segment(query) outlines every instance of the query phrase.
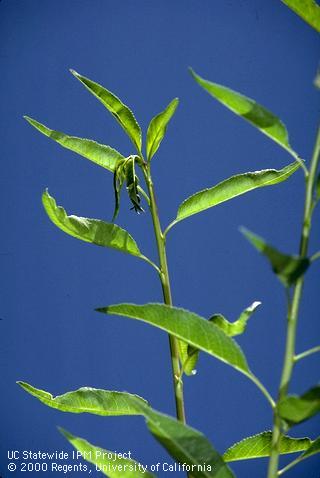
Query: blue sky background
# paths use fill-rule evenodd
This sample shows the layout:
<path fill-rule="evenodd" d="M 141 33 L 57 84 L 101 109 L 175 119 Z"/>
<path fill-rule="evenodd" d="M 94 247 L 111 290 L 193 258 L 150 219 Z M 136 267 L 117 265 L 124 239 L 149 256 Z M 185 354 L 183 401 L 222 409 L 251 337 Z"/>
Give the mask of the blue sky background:
<path fill-rule="evenodd" d="M 134 392 L 146 398 L 156 409 L 174 414 L 167 339 L 165 333 L 137 322 L 96 314 L 94 308 L 112 303 L 161 301 L 161 292 L 156 274 L 147 264 L 126 255 L 84 243 L 63 234 L 48 221 L 41 204 L 41 195 L 45 187 L 72 214 L 111 220 L 113 208 L 112 175 L 35 132 L 22 118 L 25 113 L 57 130 L 107 143 L 127 155 L 133 152 L 128 139 L 113 118 L 67 71 L 70 67 L 106 86 L 131 107 L 145 132 L 150 119 L 178 95 L 181 102 L 153 164 L 153 171 L 162 223 L 167 224 L 174 218 L 178 205 L 189 195 L 237 173 L 271 167 L 280 168 L 291 161 L 289 155 L 259 132 L 215 102 L 196 85 L 187 71 L 189 65 L 203 76 L 247 94 L 279 115 L 288 127 L 292 145 L 303 158 L 310 159 L 319 115 L 318 93 L 312 85 L 318 63 L 319 35 L 277 0 L 182 1 L 38 0 L 1 0 L 0 5 L 0 82 L 2 119 L 1 138 L 2 173 L 0 181 L 2 229 L 0 255 L 2 275 L 1 303 L 1 407 L 0 476 L 7 477 L 7 450 L 72 450 L 56 429 L 57 424 L 109 450 L 130 451 L 136 459 L 146 464 L 168 460 L 167 455 L 147 432 L 142 418 L 104 418 L 95 416 L 66 414 L 47 408 L 17 387 L 15 380 L 23 380 L 57 395 L 84 386 Z M 285 324 L 285 296 L 268 265 L 243 238 L 237 228 L 243 224 L 288 253 L 297 253 L 303 202 L 303 177 L 299 171 L 288 182 L 248 194 L 177 224 L 167 239 L 174 303 L 207 317 L 219 311 L 232 320 L 255 299 L 264 303 L 249 324 L 247 333 L 238 339 L 252 368 L 274 395 L 277 390 L 283 352 Z M 204 432 L 221 453 L 236 441 L 272 427 L 269 406 L 259 391 L 238 372 L 204 354 L 199 361 L 197 376 L 184 380 L 188 423 Z M 308 272 L 299 325 L 298 352 L 317 344 L 319 336 L 319 263 Z M 144 252 L 156 259 L 150 217 L 131 212 L 125 196 L 117 223 L 131 232 Z M 319 380 L 319 358 L 315 356 L 298 364 L 290 391 L 300 394 Z M 266 459 L 232 465 L 238 477 L 265 476 Z M 287 474 L 289 478 L 305 476 L 316 478 L 320 462 L 316 456 Z M 292 430 L 293 436 L 320 435 L 316 419 Z M 312 251 L 319 249 L 319 210 L 313 227 Z"/>

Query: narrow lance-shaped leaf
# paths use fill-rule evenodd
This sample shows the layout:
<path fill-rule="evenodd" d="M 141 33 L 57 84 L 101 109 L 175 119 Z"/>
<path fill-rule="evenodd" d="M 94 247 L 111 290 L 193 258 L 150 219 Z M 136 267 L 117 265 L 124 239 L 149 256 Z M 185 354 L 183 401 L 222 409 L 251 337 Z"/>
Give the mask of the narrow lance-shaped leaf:
<path fill-rule="evenodd" d="M 299 258 L 301 257 L 283 254 L 273 247 L 267 244 L 263 238 L 242 227 L 241 231 L 251 244 L 260 252 L 267 257 L 271 265 L 273 271 L 285 287 L 288 287 L 294 284 L 307 270 L 310 264 L 310 260 L 307 258 Z"/>
<path fill-rule="evenodd" d="M 218 326 L 222 330 L 223 330 L 225 334 L 231 337 L 244 333 L 246 329 L 248 320 L 259 306 L 262 302 L 255 301 L 241 313 L 239 319 L 233 322 L 228 321 L 225 317 L 220 314 L 216 314 L 211 317 L 208 321 Z"/>
<path fill-rule="evenodd" d="M 55 199 L 49 195 L 48 191 L 45 191 L 42 197 L 44 207 L 50 219 L 55 225 L 66 233 L 74 237 L 83 241 L 95 244 L 99 246 L 108 247 L 142 258 L 144 258 L 134 240 L 128 232 L 114 224 L 95 219 L 89 219 L 72 215 L 68 216 L 66 212 L 61 206 L 57 206 Z"/>
<path fill-rule="evenodd" d="M 147 467 L 129 458 L 123 457 L 121 453 L 115 453 L 93 445 L 84 439 L 73 435 L 62 428 L 58 428 L 63 435 L 79 453 L 81 453 L 82 458 L 96 466 L 96 470 L 100 472 L 104 475 L 110 478 L 151 478 L 156 476 L 147 471 Z"/>
<path fill-rule="evenodd" d="M 299 162 L 294 162 L 280 170 L 270 169 L 236 175 L 229 178 L 223 181 L 211 188 L 200 191 L 185 200 L 179 207 L 176 219 L 169 225 L 168 229 L 180 221 L 192 215 L 200 212 L 236 197 L 258 188 L 274 185 L 286 180 L 300 167 Z"/>
<path fill-rule="evenodd" d="M 25 116 L 24 118 L 37 130 L 46 136 L 52 139 L 65 148 L 70 150 L 86 158 L 100 166 L 111 171 L 115 170 L 116 165 L 119 160 L 123 159 L 123 156 L 116 150 L 108 146 L 96 142 L 92 140 L 69 136 L 63 133 L 51 129 L 31 118 Z"/>
<path fill-rule="evenodd" d="M 234 475 L 230 469 L 225 463 L 222 458 L 203 434 L 196 430 L 170 417 L 147 408 L 143 406 L 145 416 L 149 430 L 156 439 L 168 452 L 172 457 L 182 465 L 181 470 L 186 471 L 195 478 L 234 478 Z"/>
<path fill-rule="evenodd" d="M 176 97 L 167 107 L 164 111 L 160 113 L 152 119 L 149 125 L 147 132 L 147 139 L 146 144 L 147 158 L 149 162 L 158 149 L 163 138 L 166 132 L 167 126 L 175 111 L 178 105 L 179 100 Z"/>
<path fill-rule="evenodd" d="M 317 31 L 320 32 L 320 6 L 313 0 L 282 0 L 283 4 L 284 3 L 290 8 L 305 21 Z"/>
<path fill-rule="evenodd" d="M 291 426 L 296 425 L 304 421 L 309 419 L 320 412 L 320 385 L 317 385 L 309 390 L 301 396 L 291 395 L 288 396 L 279 402 L 278 407 L 279 413 L 282 419 L 286 421 L 290 427 Z"/>
<path fill-rule="evenodd" d="M 99 84 L 81 75 L 74 70 L 70 70 L 73 75 L 106 107 L 117 120 L 128 135 L 137 149 L 138 152 L 141 153 L 141 129 L 132 112 L 118 97 Z"/>
<path fill-rule="evenodd" d="M 223 458 L 227 462 L 259 458 L 270 456 L 272 445 L 272 431 L 266 431 L 256 435 L 248 437 L 233 445 L 224 453 Z M 287 454 L 299 452 L 306 450 L 309 448 L 312 442 L 309 438 L 293 438 L 289 436 L 282 436 L 279 447 L 279 454 Z"/>
<path fill-rule="evenodd" d="M 75 391 L 68 392 L 64 394 L 55 397 L 51 394 L 45 391 L 38 389 L 23 381 L 19 381 L 18 384 L 27 392 L 49 407 L 56 409 L 63 412 L 76 413 L 88 413 L 103 416 L 139 415 L 141 415 L 139 406 L 140 402 L 147 405 L 147 402 L 139 396 L 130 394 L 125 392 L 109 391 L 87 387 L 83 387 Z M 136 400 L 132 400 L 133 396 Z"/>
<path fill-rule="evenodd" d="M 295 157 L 299 156 L 293 151 L 289 143 L 288 133 L 286 127 L 277 116 L 259 104 L 254 100 L 228 88 L 219 84 L 208 81 L 198 75 L 191 69 L 190 70 L 192 75 L 196 82 L 203 88 L 213 97 L 229 109 L 246 120 L 285 149 L 286 150 Z"/>
<path fill-rule="evenodd" d="M 234 476 L 232 472 L 215 449 L 203 434 L 192 428 L 183 424 L 175 419 L 154 410 L 141 398 L 128 393 L 118 392 L 111 392 L 89 388 L 82 388 L 77 391 L 67 393 L 54 398 L 50 393 L 35 388 L 23 382 L 17 382 L 22 388 L 50 407 L 57 408 L 62 411 L 77 413 L 85 412 L 100 415 L 141 415 L 145 417 L 147 426 L 155 438 L 160 442 L 173 458 L 183 465 L 185 470 L 187 465 L 195 478 L 233 478 Z"/>
<path fill-rule="evenodd" d="M 143 321 L 155 326 L 175 336 L 181 340 L 200 350 L 204 351 L 230 365 L 243 373 L 248 374 L 250 373 L 244 354 L 236 342 L 228 336 L 213 324 L 211 324 L 205 319 L 184 309 L 174 307 L 170 307 L 163 304 L 148 304 L 144 305 L 124 304 L 119 304 L 97 309 L 101 313 L 119 315 Z"/>

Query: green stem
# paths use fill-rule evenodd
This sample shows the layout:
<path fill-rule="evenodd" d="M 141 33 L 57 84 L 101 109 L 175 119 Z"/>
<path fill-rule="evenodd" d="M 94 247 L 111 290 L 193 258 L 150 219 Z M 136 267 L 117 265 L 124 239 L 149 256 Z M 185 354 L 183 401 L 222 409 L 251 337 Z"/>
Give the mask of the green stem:
<path fill-rule="evenodd" d="M 304 460 L 304 459 L 301 455 L 287 465 L 278 472 L 278 476 L 280 476 L 286 472 L 287 471 L 288 471 L 296 465 L 300 463 L 300 462 Z"/>
<path fill-rule="evenodd" d="M 151 176 L 150 165 L 144 165 L 143 170 L 146 183 L 147 184 L 150 201 L 150 208 L 155 236 L 158 252 L 160 267 L 159 275 L 162 287 L 164 303 L 170 306 L 172 305 L 172 298 L 166 252 L 166 242 L 162 231 L 155 197 L 154 188 Z M 180 369 L 178 340 L 169 334 L 169 341 L 172 369 L 173 381 L 176 409 L 176 415 L 179 421 L 186 423 L 184 406 L 183 385 Z"/>
<path fill-rule="evenodd" d="M 278 396 L 278 402 L 287 396 L 288 388 L 290 383 L 295 362 L 295 356 L 296 334 L 299 311 L 304 281 L 304 275 L 297 280 L 294 290 L 291 303 L 288 309 L 287 324 L 287 332 L 285 354 Z M 301 258 L 307 257 L 313 209 L 313 195 L 319 161 L 320 149 L 320 127 L 318 130 L 313 156 L 311 161 L 310 170 L 306 178 L 306 187 L 305 202 L 299 254 Z M 268 471 L 268 478 L 275 478 L 278 476 L 279 454 L 279 449 L 280 441 L 283 435 L 281 421 L 277 407 L 274 410 L 274 421 L 271 452 L 270 457 Z"/>
<path fill-rule="evenodd" d="M 310 257 L 310 262 L 314 262 L 316 260 L 320 258 L 320 251 L 317 252 Z"/>
<path fill-rule="evenodd" d="M 320 352 L 320 346 L 316 346 L 303 352 L 299 354 L 295 355 L 294 359 L 296 363 L 297 362 L 300 360 L 305 358 L 315 353 L 316 353 Z"/>

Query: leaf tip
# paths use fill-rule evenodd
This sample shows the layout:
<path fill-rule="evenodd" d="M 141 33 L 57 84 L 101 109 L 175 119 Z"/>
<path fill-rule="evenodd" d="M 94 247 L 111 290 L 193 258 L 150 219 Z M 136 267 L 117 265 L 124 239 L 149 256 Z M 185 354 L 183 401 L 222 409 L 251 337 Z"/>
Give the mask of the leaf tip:
<path fill-rule="evenodd" d="M 78 72 L 75 70 L 71 68 L 70 67 L 69 71 L 72 75 L 78 78 L 80 76 Z"/>
<path fill-rule="evenodd" d="M 36 127 L 34 126 L 38 123 L 36 121 L 27 115 L 23 115 L 23 119 L 27 121 L 30 125 Z"/>
<path fill-rule="evenodd" d="M 195 71 L 192 67 L 190 67 L 188 68 L 191 75 L 195 80 L 195 81 L 199 82 L 201 79 L 201 78 Z"/>
<path fill-rule="evenodd" d="M 45 198 L 50 197 L 49 191 L 48 188 L 45 188 L 45 189 L 42 194 L 42 198 Z"/>
<path fill-rule="evenodd" d="M 100 307 L 93 309 L 97 312 L 103 313 L 107 313 L 108 311 L 108 307 Z"/>
<path fill-rule="evenodd" d="M 20 386 L 22 389 L 27 390 L 28 388 L 28 384 L 26 382 L 22 381 L 16 381 L 16 384 Z"/>
<path fill-rule="evenodd" d="M 244 226 L 239 226 L 239 232 L 244 235 L 247 236 L 249 232 L 249 230 Z"/>
<path fill-rule="evenodd" d="M 58 431 L 68 440 L 72 439 L 73 437 L 73 435 L 65 429 L 63 427 L 57 426 Z"/>

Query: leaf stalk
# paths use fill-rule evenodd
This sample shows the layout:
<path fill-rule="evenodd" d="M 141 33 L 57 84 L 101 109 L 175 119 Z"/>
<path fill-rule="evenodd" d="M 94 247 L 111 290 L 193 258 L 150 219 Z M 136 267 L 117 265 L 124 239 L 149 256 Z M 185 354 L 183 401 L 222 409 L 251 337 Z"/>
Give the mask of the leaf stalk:
<path fill-rule="evenodd" d="M 296 362 L 309 356 L 315 353 L 316 353 L 320 352 L 320 346 L 316 346 L 303 352 L 299 354 L 295 355 L 294 360 Z"/>
<path fill-rule="evenodd" d="M 270 394 L 263 384 L 260 381 L 254 374 L 250 373 L 251 374 L 247 374 L 247 376 L 259 389 L 266 398 L 273 409 L 274 409 L 276 405 L 275 402 Z"/>
<path fill-rule="evenodd" d="M 286 471 L 288 471 L 296 465 L 305 459 L 300 456 L 297 457 L 297 458 L 292 461 L 278 472 L 278 476 L 282 476 Z"/>

